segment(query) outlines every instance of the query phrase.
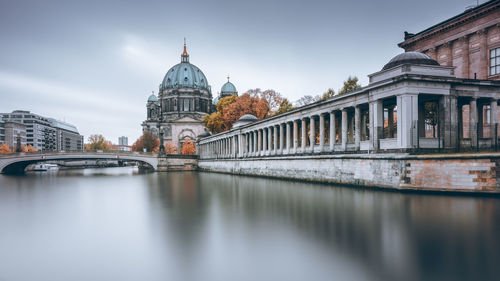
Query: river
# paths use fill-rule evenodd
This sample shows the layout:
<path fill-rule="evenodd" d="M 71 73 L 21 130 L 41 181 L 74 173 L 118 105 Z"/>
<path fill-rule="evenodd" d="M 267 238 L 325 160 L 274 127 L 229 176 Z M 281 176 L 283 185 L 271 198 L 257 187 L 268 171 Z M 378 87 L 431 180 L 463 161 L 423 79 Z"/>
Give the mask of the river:
<path fill-rule="evenodd" d="M 0 281 L 35 280 L 201 280 L 206 281 L 235 280 L 494 280 L 500 275 L 500 202 L 498 198 L 401 193 L 212 173 L 186 172 L 140 174 L 130 167 L 119 168 L 74 170 L 49 173 L 32 173 L 25 176 L 0 176 Z"/>

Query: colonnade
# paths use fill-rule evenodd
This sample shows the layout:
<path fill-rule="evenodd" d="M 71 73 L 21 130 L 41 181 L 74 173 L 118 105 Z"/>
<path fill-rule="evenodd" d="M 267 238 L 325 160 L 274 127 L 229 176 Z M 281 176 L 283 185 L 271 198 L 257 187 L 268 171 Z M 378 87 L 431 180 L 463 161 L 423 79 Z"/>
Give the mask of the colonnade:
<path fill-rule="evenodd" d="M 496 128 L 498 121 L 497 99 L 475 98 L 444 95 L 433 95 L 405 94 L 339 108 L 328 109 L 320 108 L 263 120 L 203 139 L 199 145 L 201 158 L 236 158 L 321 153 L 391 150 L 401 150 L 419 148 L 455 148 L 465 139 L 470 139 L 472 147 L 478 146 L 482 131 L 477 129 L 478 122 L 483 122 L 482 108 L 487 102 L 489 112 L 490 128 Z M 433 137 L 426 136 L 427 115 L 425 105 L 430 100 L 435 101 L 438 109 L 438 134 Z M 463 107 L 466 102 L 469 107 L 469 127 L 463 126 Z M 490 138 L 498 135 L 490 133 Z M 462 130 L 467 130 L 468 134 L 464 134 Z"/>

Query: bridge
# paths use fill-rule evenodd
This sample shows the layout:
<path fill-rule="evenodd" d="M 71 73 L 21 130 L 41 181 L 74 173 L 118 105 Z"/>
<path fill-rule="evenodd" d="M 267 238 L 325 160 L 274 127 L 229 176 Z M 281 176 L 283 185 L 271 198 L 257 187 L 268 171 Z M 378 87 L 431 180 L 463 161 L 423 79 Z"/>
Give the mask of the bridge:
<path fill-rule="evenodd" d="M 68 151 L 66 152 L 37 152 L 15 153 L 0 155 L 0 173 L 11 174 L 23 174 L 27 166 L 31 164 L 52 161 L 70 161 L 93 160 L 111 160 L 134 161 L 138 162 L 154 170 L 158 170 L 159 159 L 157 154 L 133 152 L 115 151 Z"/>

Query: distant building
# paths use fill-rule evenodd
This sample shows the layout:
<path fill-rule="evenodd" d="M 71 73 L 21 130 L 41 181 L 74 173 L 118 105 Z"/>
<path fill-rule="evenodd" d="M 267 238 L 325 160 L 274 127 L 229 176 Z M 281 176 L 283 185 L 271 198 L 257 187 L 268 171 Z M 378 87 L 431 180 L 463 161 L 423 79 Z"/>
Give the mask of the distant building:
<path fill-rule="evenodd" d="M 5 137 L 5 142 L 13 152 L 17 146 L 18 140 L 19 138 L 20 143 L 23 147 L 27 145 L 27 126 L 24 124 L 19 122 L 11 121 L 6 121 L 5 123 L 4 121 Z"/>
<path fill-rule="evenodd" d="M 58 151 L 65 150 L 65 151 L 78 150 L 83 150 L 83 136 L 79 134 L 77 129 L 74 125 L 61 121 L 50 118 L 49 119 L 52 125 L 56 130 L 56 146 Z"/>
<path fill-rule="evenodd" d="M 118 143 L 119 145 L 123 145 L 128 146 L 128 137 L 122 136 L 118 138 Z"/>
<path fill-rule="evenodd" d="M 500 80 L 500 0 L 493 0 L 471 8 L 467 9 L 462 13 L 426 29 L 415 34 L 405 32 L 404 41 L 397 45 L 407 51 L 415 51 L 424 53 L 436 61 L 443 66 L 455 66 L 454 72 L 457 78 Z"/>
<path fill-rule="evenodd" d="M 78 150 L 83 150 L 83 136 L 81 136 L 75 126 L 64 122 L 32 113 L 30 111 L 16 110 L 11 113 L 1 113 L 4 122 L 16 122 L 26 125 L 26 144 L 31 145 L 35 148 L 42 151 Z M 7 131 L 5 137 L 7 140 Z"/>

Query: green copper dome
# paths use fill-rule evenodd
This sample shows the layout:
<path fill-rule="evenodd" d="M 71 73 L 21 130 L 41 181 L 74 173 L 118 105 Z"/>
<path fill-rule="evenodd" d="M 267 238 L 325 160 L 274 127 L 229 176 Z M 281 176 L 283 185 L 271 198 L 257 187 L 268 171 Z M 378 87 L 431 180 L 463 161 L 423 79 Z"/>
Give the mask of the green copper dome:
<path fill-rule="evenodd" d="M 232 83 L 228 81 L 223 85 L 221 89 L 221 93 L 227 93 L 236 94 L 237 92 L 236 88 L 235 87 Z"/>
<path fill-rule="evenodd" d="M 181 63 L 178 64 L 169 69 L 164 78 L 162 83 L 160 86 L 160 90 L 167 89 L 183 88 L 204 89 L 209 90 L 208 82 L 203 72 L 197 67 L 189 62 L 189 56 L 186 51 L 186 46 L 184 46 L 184 51 L 181 57 Z"/>

